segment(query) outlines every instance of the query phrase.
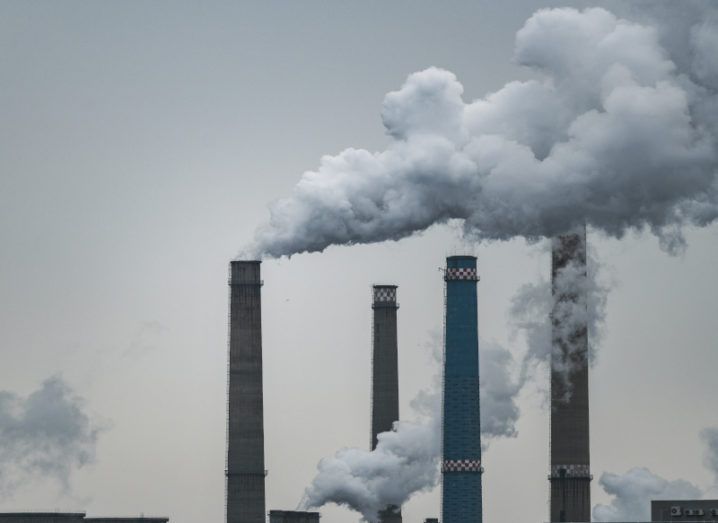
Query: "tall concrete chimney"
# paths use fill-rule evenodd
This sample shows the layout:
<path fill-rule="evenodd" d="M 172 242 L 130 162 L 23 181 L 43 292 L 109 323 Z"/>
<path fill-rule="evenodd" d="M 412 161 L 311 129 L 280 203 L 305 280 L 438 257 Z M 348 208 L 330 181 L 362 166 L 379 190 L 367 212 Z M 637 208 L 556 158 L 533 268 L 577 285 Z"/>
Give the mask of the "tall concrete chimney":
<path fill-rule="evenodd" d="M 552 522 L 590 522 L 590 488 L 589 413 L 588 370 L 588 329 L 586 321 L 579 324 L 573 332 L 566 333 L 565 326 L 560 325 L 561 309 L 573 305 L 586 306 L 585 286 L 567 290 L 564 285 L 558 285 L 561 271 L 570 266 L 578 272 L 578 277 L 586 280 L 586 231 L 584 226 L 580 231 L 556 237 L 552 242 L 552 288 L 554 308 L 552 314 L 553 346 L 551 372 L 551 425 L 550 516 Z M 570 371 L 565 371 L 567 363 Z"/>
<path fill-rule="evenodd" d="M 443 403 L 442 523 L 482 523 L 481 450 L 480 427 L 479 379 L 477 297 L 477 276 L 476 258 L 472 256 L 452 256 L 447 258 L 445 274 L 446 290 L 444 376 Z"/>
<path fill-rule="evenodd" d="M 371 445 L 372 450 L 377 446 L 377 434 L 392 430 L 393 423 L 399 419 L 398 353 L 397 330 L 397 285 L 373 285 L 373 338 L 372 371 Z M 380 522 L 385 523 L 401 523 L 402 519 L 400 507 L 391 506 L 380 512 Z"/>
<path fill-rule="evenodd" d="M 226 523 L 265 523 L 265 479 L 264 456 L 262 363 L 261 294 L 260 261 L 232 261 L 230 267 L 229 387 L 228 400 L 228 439 L 226 471 Z"/>

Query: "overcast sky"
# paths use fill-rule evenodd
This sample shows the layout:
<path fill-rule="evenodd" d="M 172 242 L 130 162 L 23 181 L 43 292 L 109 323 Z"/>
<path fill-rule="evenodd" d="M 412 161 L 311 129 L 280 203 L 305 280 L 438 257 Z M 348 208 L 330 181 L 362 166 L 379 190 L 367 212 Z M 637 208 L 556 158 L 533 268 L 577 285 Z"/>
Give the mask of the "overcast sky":
<path fill-rule="evenodd" d="M 175 522 L 222 521 L 224 509 L 227 313 L 227 265 L 267 216 L 267 204 L 289 193 L 303 171 L 315 169 L 321 156 L 352 146 L 376 150 L 387 144 L 379 114 L 384 93 L 399 88 L 408 74 L 433 65 L 452 70 L 464 85 L 468 101 L 528 74 L 511 63 L 514 34 L 543 1 L 394 1 L 92 2 L 0 1 L 0 390 L 25 397 L 57 374 L 84 400 L 82 407 L 98 430 L 95 461 L 72 474 L 69 488 L 34 473 L 0 493 L 0 510 L 82 510 L 101 515 L 167 514 Z M 436 371 L 429 346 L 442 328 L 443 282 L 438 271 L 446 255 L 469 252 L 479 257 L 479 317 L 481 337 L 522 352 L 507 326 L 510 299 L 521 285 L 549 275 L 546 249 L 519 241 L 470 246 L 448 225 L 397 243 L 338 248 L 263 264 L 267 509 L 295 509 L 320 459 L 343 447 L 369 445 L 371 283 L 398 284 L 401 417 L 411 418 L 410 401 Z M 711 484 L 698 434 L 702 428 L 718 424 L 713 399 L 718 388 L 715 312 L 718 308 L 718 226 L 688 230 L 685 255 L 666 256 L 653 236 L 635 234 L 618 241 L 589 233 L 589 239 L 615 285 L 608 299 L 606 329 L 591 376 L 591 443 L 593 476 L 643 465 L 668 479 L 685 478 L 707 488 Z M 532 385 L 522 393 L 518 438 L 493 442 L 484 458 L 484 504 L 487 521 L 542 521 L 547 517 L 548 421 L 544 392 L 547 382 Z M 404 508 L 405 522 L 439 515 L 439 489 L 415 498 Z M 359 517 L 343 508 L 323 508 L 325 522 L 350 523 Z M 594 503 L 608 500 L 594 479 Z M 585 6 L 584 1 L 549 4 Z"/>

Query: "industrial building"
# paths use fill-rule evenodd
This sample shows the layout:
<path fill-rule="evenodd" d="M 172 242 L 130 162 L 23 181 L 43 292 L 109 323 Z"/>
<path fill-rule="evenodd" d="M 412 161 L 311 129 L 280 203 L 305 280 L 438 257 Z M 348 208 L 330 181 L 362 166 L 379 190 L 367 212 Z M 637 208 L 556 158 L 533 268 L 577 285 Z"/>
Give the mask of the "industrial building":
<path fill-rule="evenodd" d="M 167 523 L 169 520 L 166 518 L 161 518 L 140 516 L 140 517 L 131 518 L 119 517 L 84 518 L 84 523 Z"/>
<path fill-rule="evenodd" d="M 261 304 L 260 261 L 233 261 L 230 265 L 230 306 L 227 453 L 226 472 L 226 523 L 266 523 L 263 406 Z"/>
<path fill-rule="evenodd" d="M 441 468 L 443 477 L 442 502 L 442 523 L 482 523 L 481 449 L 480 430 L 477 287 L 478 278 L 475 256 L 452 256 L 447 258 L 444 274 L 445 284 L 445 340 L 443 406 L 443 455 Z"/>
<path fill-rule="evenodd" d="M 166 518 L 158 518 L 141 516 L 133 518 L 117 517 L 88 518 L 84 518 L 84 523 L 167 523 L 169 520 Z"/>
<path fill-rule="evenodd" d="M 560 309 L 568 306 L 585 304 L 585 296 L 580 296 L 577 292 L 584 292 L 585 286 L 567 291 L 556 284 L 559 272 L 571 265 L 586 277 L 586 231 L 584 226 L 579 232 L 558 236 L 552 240 L 552 288 L 554 308 L 552 312 L 553 348 L 551 362 L 550 463 L 550 522 L 589 522 L 591 515 L 590 486 L 589 416 L 588 377 L 588 331 L 586 321 L 576 327 L 574 332 L 566 334 L 564 326 L 560 325 L 562 314 Z"/>
<path fill-rule="evenodd" d="M 276 510 L 272 510 L 269 514 L 269 523 L 319 523 L 320 517 L 319 512 L 288 511 Z"/>
<path fill-rule="evenodd" d="M 88 518 L 85 513 L 36 512 L 14 512 L 12 513 L 0 513 L 0 523 L 167 523 L 170 519 L 163 517 L 147 517 L 143 516 L 135 517 L 112 517 Z"/>
<path fill-rule="evenodd" d="M 392 430 L 394 422 L 399 420 L 398 346 L 397 329 L 397 311 L 399 307 L 397 300 L 397 285 L 374 285 L 372 295 L 373 322 L 372 327 L 372 383 L 371 406 L 371 439 L 370 446 L 372 450 L 376 447 L 378 434 Z M 380 512 L 380 523 L 401 523 L 402 519 L 400 507 L 390 506 Z"/>
<path fill-rule="evenodd" d="M 651 503 L 651 522 L 666 522 L 670 521 L 681 522 L 707 522 L 718 523 L 718 500 L 653 500 Z"/>

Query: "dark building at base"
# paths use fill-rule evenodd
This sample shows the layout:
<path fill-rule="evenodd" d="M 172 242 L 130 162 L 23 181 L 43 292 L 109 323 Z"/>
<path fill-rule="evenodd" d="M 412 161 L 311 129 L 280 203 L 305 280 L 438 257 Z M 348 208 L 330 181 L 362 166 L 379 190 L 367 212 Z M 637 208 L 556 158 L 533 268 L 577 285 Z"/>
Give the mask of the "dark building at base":
<path fill-rule="evenodd" d="M 0 523 L 168 523 L 170 518 L 162 517 L 102 517 L 88 518 L 85 513 L 36 512 L 16 512 L 12 513 L 0 513 Z"/>
<path fill-rule="evenodd" d="M 273 510 L 269 512 L 269 523 L 319 523 L 320 517 L 320 512 L 289 511 L 277 510 Z"/>
<path fill-rule="evenodd" d="M 651 521 L 654 522 L 701 522 L 718 523 L 718 500 L 653 500 L 651 503 Z"/>

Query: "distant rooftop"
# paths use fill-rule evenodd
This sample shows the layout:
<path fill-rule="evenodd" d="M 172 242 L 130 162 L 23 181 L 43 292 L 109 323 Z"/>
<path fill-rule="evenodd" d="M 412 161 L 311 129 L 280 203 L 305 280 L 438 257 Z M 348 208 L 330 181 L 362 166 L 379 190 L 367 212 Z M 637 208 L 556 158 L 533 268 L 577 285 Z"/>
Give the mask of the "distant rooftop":
<path fill-rule="evenodd" d="M 97 517 L 87 518 L 85 513 L 81 512 L 74 513 L 66 512 L 6 512 L 0 514 L 0 523 L 103 523 L 165 523 L 169 522 L 169 518 L 165 517 L 148 517 L 144 516 L 130 517 Z"/>

